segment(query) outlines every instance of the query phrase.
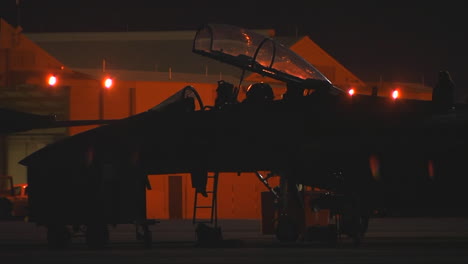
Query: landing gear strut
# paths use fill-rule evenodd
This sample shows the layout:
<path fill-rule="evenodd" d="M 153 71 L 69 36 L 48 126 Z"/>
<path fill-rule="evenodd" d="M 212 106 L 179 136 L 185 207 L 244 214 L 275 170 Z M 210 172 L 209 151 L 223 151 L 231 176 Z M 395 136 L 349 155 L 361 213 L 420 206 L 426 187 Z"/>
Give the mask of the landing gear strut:
<path fill-rule="evenodd" d="M 136 227 L 136 239 L 139 240 L 143 241 L 143 243 L 144 247 L 148 249 L 152 247 L 152 233 L 150 229 L 149 228 L 149 224 L 147 223 L 143 223 L 145 224 L 137 224 Z"/>
<path fill-rule="evenodd" d="M 290 202 L 291 197 L 296 194 L 292 191 L 291 192 L 292 187 L 288 181 L 284 176 L 280 176 L 279 194 L 278 209 L 278 216 L 276 228 L 276 235 L 277 239 L 281 242 L 293 242 L 297 240 L 299 236 L 299 225 L 300 227 L 299 219 L 294 215 L 293 210 L 292 211 Z"/>

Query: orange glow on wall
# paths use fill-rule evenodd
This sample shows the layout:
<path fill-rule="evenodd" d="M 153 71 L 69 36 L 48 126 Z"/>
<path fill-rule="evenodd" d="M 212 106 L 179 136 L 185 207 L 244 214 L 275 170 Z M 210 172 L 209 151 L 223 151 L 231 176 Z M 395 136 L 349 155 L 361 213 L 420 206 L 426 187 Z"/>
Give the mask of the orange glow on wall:
<path fill-rule="evenodd" d="M 221 173 L 219 176 L 217 203 L 218 219 L 261 219 L 261 193 L 269 190 L 260 182 L 254 173 L 243 173 L 239 176 L 235 173 Z M 192 219 L 194 207 L 194 199 L 195 191 L 192 187 L 190 174 L 178 174 L 176 175 L 150 175 L 149 178 L 152 190 L 147 190 L 147 217 L 151 219 L 170 219 L 170 191 L 180 191 L 182 194 L 182 202 L 181 207 L 183 219 Z M 182 180 L 181 190 L 170 190 L 169 185 L 169 176 L 180 176 Z M 203 209 L 198 209 L 196 214 L 198 219 L 206 219 L 210 218 L 210 209 L 205 208 Z M 205 205 L 210 204 L 211 200 L 198 195 L 199 205 Z M 278 183 L 275 176 L 270 183 L 274 186 Z M 207 184 L 207 190 L 212 190 L 211 179 Z"/>

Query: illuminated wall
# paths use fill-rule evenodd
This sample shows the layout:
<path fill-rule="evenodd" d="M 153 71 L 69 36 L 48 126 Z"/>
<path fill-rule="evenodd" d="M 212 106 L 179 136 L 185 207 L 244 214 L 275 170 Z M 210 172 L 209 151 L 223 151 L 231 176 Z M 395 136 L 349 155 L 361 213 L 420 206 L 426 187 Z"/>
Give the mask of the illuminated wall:
<path fill-rule="evenodd" d="M 261 193 L 268 190 L 258 179 L 254 173 L 242 173 L 240 176 L 236 173 L 221 173 L 219 176 L 218 189 L 218 217 L 228 219 L 261 219 Z M 174 175 L 154 175 L 148 176 L 153 190 L 147 191 L 147 218 L 166 219 L 179 215 L 179 214 L 170 211 L 170 206 L 172 206 L 172 210 L 179 210 L 181 216 L 185 219 L 190 219 L 193 217 L 194 203 L 194 190 L 191 186 L 190 174 L 178 174 Z M 177 192 L 177 189 L 170 189 L 170 177 L 181 177 L 182 182 L 181 187 L 181 201 L 177 201 L 168 192 L 173 191 Z M 209 218 L 210 209 L 202 208 L 196 211 L 197 218 Z M 206 198 L 198 194 L 198 205 L 211 205 L 210 197 Z M 207 190 L 211 190 L 211 180 L 209 180 L 207 185 Z M 272 183 L 277 184 L 277 179 L 273 179 Z"/>

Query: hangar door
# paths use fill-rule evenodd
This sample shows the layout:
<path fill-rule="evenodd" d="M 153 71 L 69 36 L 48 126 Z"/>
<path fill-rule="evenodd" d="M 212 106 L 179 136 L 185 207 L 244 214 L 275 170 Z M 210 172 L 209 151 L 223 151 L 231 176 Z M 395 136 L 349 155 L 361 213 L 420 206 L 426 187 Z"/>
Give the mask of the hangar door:
<path fill-rule="evenodd" d="M 27 167 L 17 163 L 27 156 L 51 143 L 55 141 L 58 135 L 15 135 L 13 136 L 8 136 L 6 141 L 7 161 L 7 174 L 13 177 L 14 184 L 27 183 Z"/>

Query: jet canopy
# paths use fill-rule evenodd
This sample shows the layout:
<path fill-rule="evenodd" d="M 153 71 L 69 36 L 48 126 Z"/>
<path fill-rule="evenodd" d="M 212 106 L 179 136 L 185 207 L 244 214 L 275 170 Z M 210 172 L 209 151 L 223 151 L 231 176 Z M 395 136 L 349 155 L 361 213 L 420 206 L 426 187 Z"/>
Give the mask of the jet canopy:
<path fill-rule="evenodd" d="M 268 37 L 256 32 L 229 25 L 221 24 L 207 24 L 199 28 L 194 39 L 193 46 L 193 52 L 234 66 L 288 83 L 295 83 L 300 84 L 307 79 L 314 79 L 323 81 L 332 84 L 329 80 L 311 64 L 290 49 Z"/>

